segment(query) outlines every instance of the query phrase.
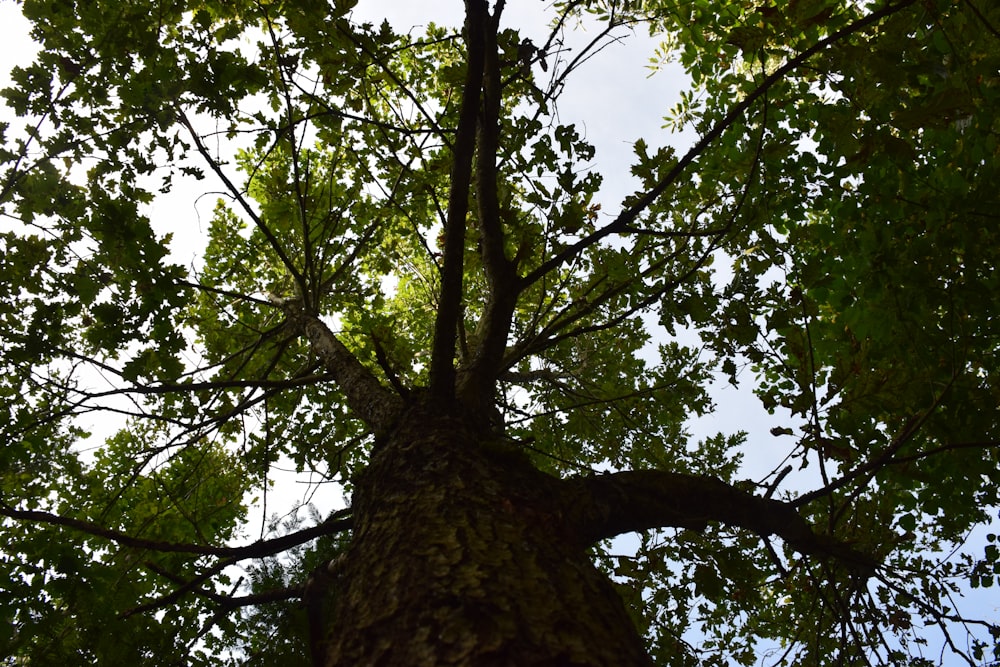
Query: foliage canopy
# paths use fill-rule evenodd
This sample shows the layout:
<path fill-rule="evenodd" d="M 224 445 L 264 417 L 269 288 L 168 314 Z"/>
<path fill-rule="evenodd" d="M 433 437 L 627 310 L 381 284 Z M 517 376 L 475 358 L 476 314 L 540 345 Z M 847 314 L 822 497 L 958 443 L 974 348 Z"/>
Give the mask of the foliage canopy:
<path fill-rule="evenodd" d="M 790 0 L 569 0 L 553 4 L 547 42 L 532 46 L 504 22 L 504 2 L 467 1 L 466 28 L 456 0 L 455 24 L 410 31 L 354 21 L 351 0 L 22 1 L 41 52 L 3 94 L 18 121 L 6 126 L 0 156 L 0 264 L 0 525 L 3 664 L 308 664 L 306 612 L 299 602 L 308 572 L 342 552 L 350 538 L 350 509 L 324 517 L 302 510 L 257 526 L 275 468 L 289 464 L 349 493 L 398 405 L 422 396 L 476 414 L 517 445 L 538 469 L 564 479 L 594 470 L 669 471 L 713 478 L 796 509 L 821 537 L 877 562 L 870 577 L 722 521 L 697 532 L 672 524 L 641 532 L 634 556 L 598 543 L 594 558 L 614 576 L 654 659 L 665 664 L 760 664 L 842 664 L 936 664 L 957 655 L 973 665 L 1000 658 L 998 621 L 963 617 L 958 592 L 992 585 L 1000 570 L 996 537 L 970 550 L 962 545 L 1000 507 L 999 321 L 991 301 L 1000 291 L 1000 112 L 1000 5 L 986 0 Z M 631 194 L 619 203 L 602 198 L 601 161 L 581 125 L 562 122 L 558 101 L 608 42 L 644 30 L 662 44 L 657 56 L 683 65 L 691 87 L 665 116 L 668 128 L 695 132 L 690 149 L 669 148 L 667 133 L 635 141 Z M 161 196 L 198 178 L 218 202 L 207 226 L 174 211 L 169 227 L 185 239 L 205 228 L 196 265 L 179 265 L 157 208 Z M 753 392 L 788 424 L 749 444 L 708 391 L 718 375 Z M 721 434 L 695 441 L 687 420 L 716 411 Z M 770 473 L 742 480 L 744 458 Z"/>

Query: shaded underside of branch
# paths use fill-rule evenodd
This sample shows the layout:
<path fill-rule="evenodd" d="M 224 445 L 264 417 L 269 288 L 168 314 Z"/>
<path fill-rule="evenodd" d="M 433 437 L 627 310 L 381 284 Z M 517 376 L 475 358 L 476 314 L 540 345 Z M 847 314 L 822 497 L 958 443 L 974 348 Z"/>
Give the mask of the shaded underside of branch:
<path fill-rule="evenodd" d="M 656 470 L 642 470 L 574 478 L 564 481 L 566 516 L 570 517 L 578 535 L 589 543 L 624 533 L 655 528 L 676 527 L 702 531 L 711 521 L 752 531 L 762 536 L 777 535 L 796 551 L 803 554 L 834 558 L 851 568 L 867 575 L 872 573 L 877 564 L 872 558 L 817 532 L 788 503 L 749 494 L 715 478 Z"/>

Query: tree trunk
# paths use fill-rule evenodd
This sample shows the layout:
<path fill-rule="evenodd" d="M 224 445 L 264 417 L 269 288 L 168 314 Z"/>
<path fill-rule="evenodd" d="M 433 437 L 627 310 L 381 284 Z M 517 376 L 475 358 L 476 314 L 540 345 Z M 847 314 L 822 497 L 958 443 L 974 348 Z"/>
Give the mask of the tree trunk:
<path fill-rule="evenodd" d="M 441 417 L 426 409 L 410 411 L 397 429 L 376 447 L 370 468 L 358 479 L 354 493 L 355 533 L 348 554 L 335 571 L 331 620 L 325 646 L 327 667 L 367 665 L 406 666 L 477 665 L 651 665 L 651 661 L 620 596 L 588 557 L 586 541 L 575 534 L 561 512 L 556 480 L 534 469 L 511 445 L 456 418 Z"/>

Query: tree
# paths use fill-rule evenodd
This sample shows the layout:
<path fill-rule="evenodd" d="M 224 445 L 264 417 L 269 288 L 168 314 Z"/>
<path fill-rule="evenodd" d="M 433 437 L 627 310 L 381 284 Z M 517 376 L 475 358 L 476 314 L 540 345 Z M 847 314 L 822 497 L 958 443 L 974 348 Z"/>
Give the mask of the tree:
<path fill-rule="evenodd" d="M 953 599 L 969 587 L 991 586 L 1000 566 L 995 536 L 964 550 L 965 539 L 1000 506 L 997 278 L 1000 6 L 979 0 L 791 1 L 571 0 L 555 4 L 548 40 L 535 46 L 504 22 L 504 1 L 466 0 L 463 27 L 430 26 L 420 35 L 353 21 L 351 0 L 24 2 L 40 51 L 33 65 L 16 70 L 6 104 L 25 121 L 6 129 L 3 153 L 2 468 L 4 664 L 630 665 L 657 664 L 922 664 L 999 659 L 997 620 L 966 618 Z M 635 193 L 619 204 L 601 199 L 599 160 L 580 127 L 560 122 L 558 96 L 591 57 L 627 29 L 649 30 L 692 79 L 668 122 L 698 133 L 693 146 L 679 153 L 652 135 L 635 142 Z M 741 458 L 763 456 L 721 409 L 720 435 L 693 442 L 686 423 L 714 409 L 708 387 L 718 373 L 752 391 L 787 424 L 772 430 L 773 471 L 758 480 L 742 480 Z M 194 177 L 220 192 L 198 263 L 185 269 L 150 220 L 161 194 Z M 283 460 L 347 491 L 350 507 L 330 514 L 276 518 L 255 540 L 248 512 L 266 502 L 272 468 Z M 592 41 L 571 51 L 564 42 L 579 20 L 598 28 Z M 608 539 L 638 533 L 636 553 L 615 554 Z"/>

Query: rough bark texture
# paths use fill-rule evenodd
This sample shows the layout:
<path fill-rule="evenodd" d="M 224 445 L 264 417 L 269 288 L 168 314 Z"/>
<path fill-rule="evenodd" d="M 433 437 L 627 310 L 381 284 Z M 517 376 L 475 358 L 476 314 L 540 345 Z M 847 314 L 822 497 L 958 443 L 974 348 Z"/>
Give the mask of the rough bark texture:
<path fill-rule="evenodd" d="M 591 564 L 584 540 L 569 530 L 558 501 L 557 481 L 533 469 L 510 445 L 455 419 L 413 409 L 375 452 L 371 467 L 357 482 L 354 499 L 355 535 L 349 554 L 336 572 L 332 620 L 326 647 L 326 666 L 387 665 L 428 666 L 455 665 L 651 665 L 624 604 L 609 581 Z"/>

